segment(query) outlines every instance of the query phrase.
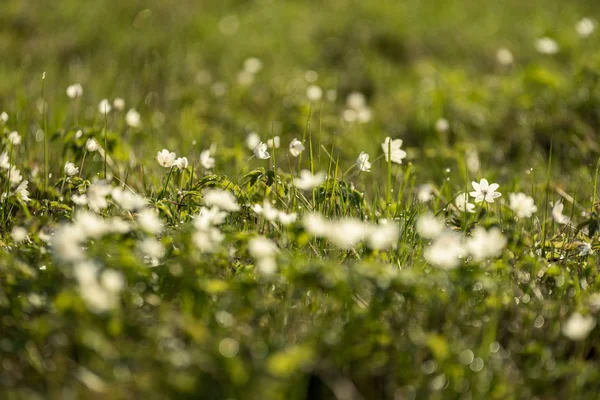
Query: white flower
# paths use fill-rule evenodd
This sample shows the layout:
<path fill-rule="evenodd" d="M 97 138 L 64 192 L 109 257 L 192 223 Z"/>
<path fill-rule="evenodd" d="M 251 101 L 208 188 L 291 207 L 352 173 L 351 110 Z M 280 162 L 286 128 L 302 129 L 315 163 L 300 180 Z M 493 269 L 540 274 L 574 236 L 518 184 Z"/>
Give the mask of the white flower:
<path fill-rule="evenodd" d="M 15 131 L 12 131 L 8 136 L 8 141 L 14 146 L 16 146 L 20 144 L 21 142 L 21 137 L 19 133 Z"/>
<path fill-rule="evenodd" d="M 7 113 L 3 111 L 4 112 L 0 113 L 0 122 L 4 124 L 8 123 L 9 117 Z"/>
<path fill-rule="evenodd" d="M 189 163 L 187 157 L 180 157 L 175 160 L 174 164 L 177 168 L 181 170 L 185 170 L 188 167 Z"/>
<path fill-rule="evenodd" d="M 267 144 L 265 143 L 261 142 L 255 147 L 254 152 L 255 156 L 259 159 L 268 159 L 271 157 L 268 151 L 267 150 Z"/>
<path fill-rule="evenodd" d="M 301 170 L 299 178 L 295 178 L 293 182 L 295 186 L 301 190 L 311 190 L 316 187 L 322 184 L 326 179 L 326 174 L 322 172 L 319 172 L 314 175 L 308 170 Z"/>
<path fill-rule="evenodd" d="M 248 244 L 248 250 L 251 256 L 257 260 L 257 266 L 260 273 L 264 275 L 271 275 L 276 271 L 277 267 L 275 261 L 275 256 L 278 251 L 277 245 L 271 240 L 263 236 L 259 236 L 251 239 Z"/>
<path fill-rule="evenodd" d="M 326 238 L 338 247 L 343 249 L 350 250 L 371 234 L 371 226 L 357 219 L 351 218 L 344 218 L 327 225 L 328 227 L 325 233 Z"/>
<path fill-rule="evenodd" d="M 226 218 L 228 213 L 225 211 L 221 211 L 219 207 L 213 206 L 212 208 L 202 207 L 201 208 L 198 215 L 195 216 L 193 221 L 195 229 L 202 230 L 206 230 L 214 226 L 220 225 L 224 222 Z"/>
<path fill-rule="evenodd" d="M 255 149 L 261 142 L 260 136 L 255 132 L 250 132 L 247 136 L 245 141 L 247 146 L 250 150 L 254 151 Z"/>
<path fill-rule="evenodd" d="M 433 199 L 434 198 L 433 193 L 433 189 L 432 185 L 428 184 L 423 184 L 418 187 L 417 196 L 418 201 L 425 203 Z"/>
<path fill-rule="evenodd" d="M 14 242 L 17 243 L 21 243 L 27 240 L 28 232 L 26 228 L 17 226 L 13 228 L 11 232 L 11 236 Z"/>
<path fill-rule="evenodd" d="M 323 92 L 322 88 L 316 85 L 311 85 L 307 88 L 306 93 L 306 95 L 309 101 L 314 102 L 321 100 L 322 96 L 323 96 Z"/>
<path fill-rule="evenodd" d="M 206 206 L 211 207 L 218 207 L 219 209 L 231 212 L 239 211 L 240 208 L 234 195 L 227 191 L 219 189 L 206 189 L 203 193 Z"/>
<path fill-rule="evenodd" d="M 445 269 L 453 269 L 459 266 L 465 253 L 462 240 L 460 236 L 452 232 L 445 232 L 438 237 L 430 246 L 425 249 L 424 256 L 428 263 L 437 267 Z"/>
<path fill-rule="evenodd" d="M 278 214 L 278 218 L 281 224 L 284 225 L 288 225 L 294 223 L 297 219 L 297 213 L 292 213 L 288 214 L 282 211 L 281 210 Z"/>
<path fill-rule="evenodd" d="M 10 167 L 9 157 L 6 151 L 0 154 L 0 168 L 5 169 L 9 169 Z"/>
<path fill-rule="evenodd" d="M 27 182 L 26 180 L 21 182 L 15 190 L 16 195 L 17 195 L 24 201 L 28 201 L 30 200 L 29 196 L 29 192 L 27 188 L 28 186 L 28 180 Z"/>
<path fill-rule="evenodd" d="M 206 150 L 203 150 L 200 155 L 200 163 L 204 169 L 211 169 L 215 167 L 216 161 L 212 156 L 212 153 L 210 149 Z"/>
<path fill-rule="evenodd" d="M 417 232 L 422 238 L 429 239 L 433 239 L 439 236 L 443 232 L 445 225 L 443 221 L 437 218 L 431 214 L 426 214 L 419 217 L 416 224 L 416 228 Z"/>
<path fill-rule="evenodd" d="M 107 269 L 102 272 L 100 277 L 100 281 L 104 289 L 112 293 L 120 293 L 125 285 L 125 280 L 122 273 L 119 272 L 112 269 Z"/>
<path fill-rule="evenodd" d="M 520 218 L 528 218 L 532 216 L 537 210 L 537 208 L 534 204 L 534 199 L 528 196 L 523 193 L 509 193 L 510 205 L 510 209 Z"/>
<path fill-rule="evenodd" d="M 137 220 L 141 228 L 145 231 L 151 234 L 158 234 L 163 228 L 162 224 L 159 218 L 156 210 L 147 208 L 137 214 Z"/>
<path fill-rule="evenodd" d="M 102 114 L 109 114 L 112 108 L 108 99 L 104 99 L 99 103 L 98 108 L 99 112 Z"/>
<path fill-rule="evenodd" d="M 259 72 L 262 69 L 263 65 L 262 61 L 259 58 L 255 57 L 249 57 L 244 61 L 243 66 L 244 71 L 249 72 L 247 73 L 255 74 Z"/>
<path fill-rule="evenodd" d="M 157 157 L 156 158 L 159 164 L 164 167 L 167 168 L 171 168 L 175 163 L 176 159 L 176 155 L 174 152 L 170 152 L 166 149 L 163 149 L 157 153 Z"/>
<path fill-rule="evenodd" d="M 129 109 L 125 116 L 125 120 L 127 125 L 133 128 L 138 128 L 141 124 L 141 118 L 140 114 L 136 110 L 132 108 L 133 109 Z"/>
<path fill-rule="evenodd" d="M 506 246 L 507 240 L 498 228 L 494 227 L 487 231 L 483 227 L 478 227 L 474 229 L 472 237 L 467 240 L 466 247 L 470 255 L 477 261 L 482 261 L 500 255 L 502 251 Z"/>
<path fill-rule="evenodd" d="M 552 216 L 555 221 L 560 224 L 568 224 L 570 221 L 569 217 L 563 215 L 564 204 L 561 202 L 557 202 L 553 207 L 552 212 Z"/>
<path fill-rule="evenodd" d="M 489 184 L 486 179 L 481 179 L 480 183 L 473 181 L 472 185 L 475 191 L 471 192 L 470 191 L 470 195 L 475 198 L 475 204 L 484 201 L 484 200 L 489 203 L 494 203 L 494 199 L 495 199 L 501 196 L 501 193 L 495 191 L 499 188 L 499 185 L 496 183 Z"/>
<path fill-rule="evenodd" d="M 448 131 L 450 127 L 448 120 L 444 118 L 439 118 L 435 123 L 435 130 L 438 132 L 443 133 Z"/>
<path fill-rule="evenodd" d="M 402 164 L 402 160 L 407 157 L 407 153 L 403 150 L 401 148 L 403 141 L 400 139 L 396 139 L 392 140 L 390 137 L 386 137 L 384 141 L 381 145 L 384 153 L 386 162 L 390 161 L 390 156 L 393 163 Z"/>
<path fill-rule="evenodd" d="M 75 164 L 71 162 L 67 162 L 64 167 L 64 171 L 65 175 L 70 176 L 68 177 L 76 175 L 79 171 L 79 168 L 74 165 Z"/>
<path fill-rule="evenodd" d="M 455 204 L 458 210 L 462 213 L 466 212 L 469 213 L 474 213 L 475 211 L 475 205 L 471 203 L 468 202 L 469 198 L 468 194 L 466 193 L 462 193 L 457 196 L 455 200 Z"/>
<path fill-rule="evenodd" d="M 161 242 L 154 238 L 146 238 L 138 244 L 138 249 L 145 255 L 149 257 L 160 259 L 165 255 L 165 249 Z"/>
<path fill-rule="evenodd" d="M 273 207 L 267 199 L 265 199 L 262 206 L 259 204 L 254 204 L 251 209 L 257 214 L 262 216 L 264 218 L 269 221 L 275 221 L 278 217 L 279 211 Z"/>
<path fill-rule="evenodd" d="M 89 138 L 86 142 L 86 150 L 89 152 L 94 152 L 98 150 L 100 146 L 99 145 L 97 141 L 93 138 Z"/>
<path fill-rule="evenodd" d="M 223 241 L 224 237 L 223 234 L 216 228 L 212 227 L 205 229 L 196 231 L 192 236 L 192 240 L 194 244 L 201 252 L 210 253 L 215 251 L 220 243 Z"/>
<path fill-rule="evenodd" d="M 115 98 L 113 101 L 113 105 L 116 110 L 121 111 L 125 108 L 125 100 L 121 98 Z"/>
<path fill-rule="evenodd" d="M 131 190 L 119 187 L 112 188 L 111 195 L 112 199 L 123 209 L 129 211 L 142 210 L 146 205 L 146 200 L 132 191 Z"/>
<path fill-rule="evenodd" d="M 72 99 L 78 98 L 82 96 L 83 92 L 83 88 L 81 84 L 80 83 L 76 83 L 67 87 L 66 92 L 67 96 Z"/>
<path fill-rule="evenodd" d="M 596 27 L 596 23 L 595 21 L 591 19 L 586 17 L 577 22 L 575 28 L 580 37 L 584 38 L 589 36 L 595 31 Z"/>
<path fill-rule="evenodd" d="M 559 47 L 556 41 L 548 37 L 543 37 L 535 41 L 535 47 L 538 52 L 543 54 L 552 55 L 558 53 Z"/>
<path fill-rule="evenodd" d="M 496 58 L 498 62 L 502 65 L 509 65 L 513 63 L 514 61 L 514 57 L 511 51 L 506 48 L 501 48 L 497 50 L 496 54 Z"/>
<path fill-rule="evenodd" d="M 358 121 L 362 123 L 366 123 L 370 121 L 372 118 L 372 113 L 370 108 L 366 107 L 363 108 L 357 111 L 357 117 Z"/>
<path fill-rule="evenodd" d="M 596 325 L 596 320 L 592 315 L 584 316 L 577 312 L 572 314 L 569 318 L 561 327 L 562 334 L 568 338 L 574 341 L 580 341 L 586 338 Z"/>
<path fill-rule="evenodd" d="M 302 142 L 295 138 L 290 142 L 289 146 L 289 150 L 290 154 L 294 157 L 298 157 L 305 149 L 304 144 L 303 146 Z"/>
<path fill-rule="evenodd" d="M 111 193 L 111 187 L 107 185 L 102 182 L 98 182 L 93 184 L 87 189 L 88 205 L 93 211 L 97 212 L 108 207 L 108 203 L 106 197 Z"/>
<path fill-rule="evenodd" d="M 267 140 L 267 146 L 272 149 L 274 148 L 276 149 L 280 147 L 280 137 L 278 136 L 274 136 L 274 137 Z"/>
<path fill-rule="evenodd" d="M 22 180 L 23 179 L 21 174 L 19 170 L 14 167 L 16 166 L 11 166 L 10 170 L 9 171 L 9 180 L 10 182 L 13 186 L 19 184 Z"/>
<path fill-rule="evenodd" d="M 356 161 L 356 164 L 360 171 L 366 172 L 370 172 L 371 164 L 368 160 L 369 160 L 369 155 L 362 151 Z"/>
<path fill-rule="evenodd" d="M 86 205 L 88 202 L 87 195 L 84 194 L 80 195 L 74 194 L 71 198 L 74 204 L 81 206 Z"/>
<path fill-rule="evenodd" d="M 369 247 L 376 250 L 386 250 L 394 247 L 397 243 L 400 232 L 398 225 L 394 223 L 383 223 L 379 222 L 381 223 L 372 229 L 368 238 Z"/>
<path fill-rule="evenodd" d="M 324 219 L 323 219 L 321 215 L 314 213 L 309 213 L 304 215 L 303 221 L 303 225 L 307 232 L 308 232 L 312 235 L 319 237 L 324 237 L 329 228 L 329 223 Z"/>
<path fill-rule="evenodd" d="M 346 100 L 346 104 L 348 108 L 355 110 L 359 110 L 365 107 L 366 105 L 366 99 L 363 93 L 355 91 L 356 92 L 352 92 L 347 96 Z"/>

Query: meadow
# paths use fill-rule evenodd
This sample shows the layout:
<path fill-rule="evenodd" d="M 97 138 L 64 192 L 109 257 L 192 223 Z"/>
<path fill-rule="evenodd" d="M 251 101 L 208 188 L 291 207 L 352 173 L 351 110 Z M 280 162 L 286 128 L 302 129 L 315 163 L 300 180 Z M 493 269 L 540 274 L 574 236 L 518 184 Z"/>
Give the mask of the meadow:
<path fill-rule="evenodd" d="M 419 1 L 131 0 L 75 1 L 3 0 L 0 13 L 0 399 L 464 399 L 594 399 L 600 389 L 600 292 L 599 269 L 600 200 L 597 183 L 600 166 L 600 3 L 592 0 Z"/>

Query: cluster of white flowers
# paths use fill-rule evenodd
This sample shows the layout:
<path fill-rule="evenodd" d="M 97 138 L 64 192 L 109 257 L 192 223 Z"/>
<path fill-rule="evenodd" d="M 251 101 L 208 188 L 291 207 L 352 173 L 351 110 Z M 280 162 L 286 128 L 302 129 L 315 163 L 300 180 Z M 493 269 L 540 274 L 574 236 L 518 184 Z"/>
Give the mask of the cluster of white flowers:
<path fill-rule="evenodd" d="M 177 158 L 176 153 L 170 151 L 165 148 L 157 153 L 156 161 L 163 167 L 168 168 L 177 167 L 180 171 L 186 170 L 189 164 L 187 157 L 183 157 Z"/>
<path fill-rule="evenodd" d="M 309 191 L 321 185 L 326 179 L 326 174 L 322 172 L 318 172 L 314 175 L 308 170 L 301 170 L 298 177 L 293 180 L 293 185 L 301 190 Z"/>
<path fill-rule="evenodd" d="M 218 227 L 225 222 L 225 220 L 229 213 L 239 211 L 240 207 L 235 197 L 228 191 L 217 189 L 208 189 L 204 191 L 204 197 L 205 207 L 201 208 L 199 213 L 194 218 L 194 224 L 195 230 L 192 239 L 196 247 L 203 253 L 211 253 L 216 251 L 223 240 L 224 236 Z"/>
<path fill-rule="evenodd" d="M 344 218 L 337 220 L 328 220 L 317 214 L 309 213 L 303 217 L 303 224 L 307 232 L 317 237 L 325 238 L 341 249 L 350 250 L 358 246 L 361 242 L 366 241 L 369 247 L 376 250 L 385 250 L 396 247 L 400 230 L 396 223 L 383 220 L 378 224 L 372 224 L 353 218 Z"/>
<path fill-rule="evenodd" d="M 535 206 L 533 198 L 523 193 L 509 193 L 510 207 L 513 212 L 520 218 L 529 218 L 537 211 L 537 207 Z"/>
<path fill-rule="evenodd" d="M 296 221 L 297 217 L 297 213 L 288 213 L 278 210 L 271 205 L 269 201 L 265 199 L 263 205 L 258 204 L 254 204 L 251 208 L 257 215 L 262 216 L 266 220 L 272 222 L 278 221 L 283 225 L 288 225 Z"/>
<path fill-rule="evenodd" d="M 342 114 L 343 119 L 348 122 L 354 122 L 365 123 L 369 122 L 372 118 L 372 113 L 371 109 L 367 106 L 366 102 L 366 98 L 363 93 L 355 91 L 349 94 L 346 99 L 346 108 Z"/>
<path fill-rule="evenodd" d="M 263 236 L 258 236 L 250 240 L 248 244 L 248 250 L 250 254 L 257 262 L 258 271 L 262 274 L 268 276 L 276 272 L 277 266 L 275 257 L 279 250 L 276 244 L 271 240 Z"/>
<path fill-rule="evenodd" d="M 97 264 L 90 261 L 82 261 L 74 266 L 74 275 L 79 285 L 79 292 L 81 296 L 90 310 L 95 313 L 103 313 L 118 308 L 120 294 L 126 284 L 123 274 L 113 269 L 105 269 L 99 274 L 100 268 Z"/>
<path fill-rule="evenodd" d="M 430 214 L 426 214 L 418 218 L 416 225 L 417 232 L 422 238 L 433 240 L 431 244 L 425 249 L 424 256 L 429 263 L 440 268 L 447 269 L 452 269 L 458 267 L 465 258 L 470 256 L 474 261 L 479 262 L 493 258 L 501 254 L 507 243 L 507 240 L 498 228 L 494 227 L 488 230 L 481 227 L 475 228 L 471 236 L 466 239 L 456 232 L 447 230 L 443 221 Z"/>

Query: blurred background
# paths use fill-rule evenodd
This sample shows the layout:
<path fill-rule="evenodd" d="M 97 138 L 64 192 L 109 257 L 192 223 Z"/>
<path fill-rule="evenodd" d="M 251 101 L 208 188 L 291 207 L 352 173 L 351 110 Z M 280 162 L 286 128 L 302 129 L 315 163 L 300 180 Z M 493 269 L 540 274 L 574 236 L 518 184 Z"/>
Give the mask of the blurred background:
<path fill-rule="evenodd" d="M 32 139 L 39 127 L 31 122 L 39 119 L 42 71 L 46 71 L 45 92 L 49 114 L 49 131 L 60 131 L 70 126 L 99 124 L 97 105 L 100 100 L 121 97 L 142 114 L 144 128 L 127 137 L 140 158 L 165 146 L 181 152 L 193 152 L 194 144 L 233 146 L 252 130 L 266 137 L 280 133 L 285 142 L 303 134 L 308 119 L 319 128 L 322 143 L 331 142 L 333 134 L 346 139 L 342 155 L 354 160 L 359 151 L 376 151 L 383 136 L 402 137 L 409 148 L 409 159 L 432 157 L 442 166 L 449 164 L 443 159 L 465 154 L 475 145 L 483 163 L 508 164 L 524 170 L 533 166 L 536 155 L 542 163 L 552 142 L 562 150 L 555 157 L 564 166 L 595 163 L 600 151 L 596 138 L 600 120 L 600 50 L 596 28 L 600 2 L 594 0 L 564 1 L 545 0 L 381 1 L 332 0 L 328 1 L 198 1 L 118 0 L 84 1 L 3 0 L 0 10 L 0 108 L 10 114 L 13 126 Z M 76 111 L 64 90 L 75 81 L 81 83 L 85 92 Z M 116 133 L 125 126 L 113 115 L 109 125 Z"/>

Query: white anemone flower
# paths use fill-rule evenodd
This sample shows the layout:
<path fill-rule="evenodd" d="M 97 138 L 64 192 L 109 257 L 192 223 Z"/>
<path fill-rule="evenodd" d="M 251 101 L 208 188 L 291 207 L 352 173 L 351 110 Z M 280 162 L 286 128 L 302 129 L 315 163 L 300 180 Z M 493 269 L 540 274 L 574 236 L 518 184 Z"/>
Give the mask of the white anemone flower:
<path fill-rule="evenodd" d="M 445 226 L 444 221 L 437 218 L 431 214 L 426 214 L 419 217 L 416 223 L 416 228 L 417 232 L 422 238 L 429 239 L 434 239 L 438 237 L 444 230 Z"/>
<path fill-rule="evenodd" d="M 104 99 L 99 103 L 98 108 L 99 112 L 102 114 L 107 114 L 111 112 L 112 108 L 108 99 Z"/>
<path fill-rule="evenodd" d="M 576 31 L 580 37 L 584 38 L 589 36 L 595 31 L 596 27 L 596 22 L 593 20 L 589 18 L 586 17 L 581 19 L 581 20 L 577 22 L 575 27 Z"/>
<path fill-rule="evenodd" d="M 276 149 L 280 147 L 281 141 L 279 136 L 274 136 L 274 137 L 267 140 L 267 146 L 272 149 Z"/>
<path fill-rule="evenodd" d="M 67 96 L 72 99 L 78 98 L 82 96 L 83 92 L 83 88 L 81 84 L 80 83 L 76 83 L 67 87 L 66 92 Z"/>
<path fill-rule="evenodd" d="M 8 141 L 14 146 L 21 144 L 21 136 L 18 132 L 14 131 L 8 135 Z"/>
<path fill-rule="evenodd" d="M 64 167 L 64 172 L 66 176 L 70 177 L 75 175 L 79 172 L 79 168 L 74 165 L 75 164 L 71 162 L 67 162 Z"/>
<path fill-rule="evenodd" d="M 596 319 L 592 316 L 584 316 L 576 312 L 570 316 L 568 320 L 561 326 L 561 331 L 563 335 L 570 339 L 574 341 L 580 341 L 586 338 L 596 325 Z"/>
<path fill-rule="evenodd" d="M 510 209 L 520 218 L 529 218 L 538 210 L 534 203 L 534 198 L 530 197 L 523 193 L 509 193 Z"/>
<path fill-rule="evenodd" d="M 543 37 L 536 40 L 535 45 L 536 50 L 541 54 L 552 55 L 558 53 L 559 49 L 559 45 L 555 40 L 548 37 Z"/>
<path fill-rule="evenodd" d="M 156 158 L 158 163 L 162 166 L 166 168 L 171 168 L 175 163 L 176 159 L 176 155 L 174 152 L 170 152 L 166 149 L 163 149 L 157 153 L 157 157 Z"/>
<path fill-rule="evenodd" d="M 501 193 L 495 191 L 499 188 L 499 185 L 496 183 L 489 184 L 487 179 L 481 179 L 480 183 L 473 181 L 472 185 L 475 191 L 471 192 L 470 191 L 470 195 L 475 198 L 475 203 L 479 203 L 483 201 L 490 203 L 494 203 L 494 199 L 495 199 L 501 196 Z"/>
<path fill-rule="evenodd" d="M 466 241 L 466 248 L 475 261 L 483 261 L 500 255 L 507 243 L 507 240 L 498 227 L 494 227 L 486 231 L 483 227 L 478 227 L 473 231 L 473 235 Z"/>
<path fill-rule="evenodd" d="M 309 170 L 301 170 L 298 178 L 295 178 L 293 182 L 295 186 L 301 190 L 311 190 L 316 187 L 322 184 L 326 179 L 326 174 L 322 172 L 317 172 L 314 176 Z"/>
<path fill-rule="evenodd" d="M 219 189 L 207 189 L 203 191 L 204 197 L 204 201 L 207 207 L 217 207 L 222 210 L 230 212 L 240 211 L 240 207 L 235 197 L 231 192 Z"/>
<path fill-rule="evenodd" d="M 97 141 L 93 138 L 89 138 L 86 142 L 86 150 L 89 152 L 93 152 L 97 151 L 100 147 Z"/>
<path fill-rule="evenodd" d="M 369 160 L 369 154 L 366 153 L 362 151 L 356 161 L 356 164 L 360 171 L 365 172 L 370 172 L 371 164 L 368 160 Z"/>
<path fill-rule="evenodd" d="M 434 240 L 432 244 L 425 249 L 424 253 L 424 257 L 428 263 L 436 267 L 449 270 L 456 268 L 460 265 L 465 253 L 463 242 L 461 236 L 452 232 L 444 232 Z"/>
<path fill-rule="evenodd" d="M 401 148 L 403 141 L 400 139 L 391 139 L 390 137 L 386 137 L 384 141 L 381 146 L 385 156 L 386 162 L 387 162 L 391 159 L 392 163 L 402 164 L 402 160 L 407 157 L 407 153 L 403 150 Z"/>
<path fill-rule="evenodd" d="M 216 163 L 216 159 L 212 157 L 212 151 L 209 149 L 206 150 L 203 150 L 200 155 L 200 163 L 203 168 L 208 170 L 214 168 Z"/>
<path fill-rule="evenodd" d="M 187 157 L 180 157 L 175 160 L 174 164 L 178 169 L 183 171 L 183 170 L 187 169 L 187 168 L 189 164 Z"/>
<path fill-rule="evenodd" d="M 298 157 L 305 149 L 305 147 L 301 141 L 295 138 L 290 142 L 289 146 L 289 150 L 290 154 L 294 157 Z"/>
<path fill-rule="evenodd" d="M 121 111 L 125 108 L 125 100 L 121 98 L 115 98 L 113 101 L 113 105 L 116 110 Z"/>
<path fill-rule="evenodd" d="M 456 197 L 455 201 L 455 205 L 459 212 L 463 213 L 465 212 L 470 213 L 474 213 L 475 211 L 475 206 L 474 204 L 469 202 L 469 197 L 467 193 L 461 193 Z"/>
<path fill-rule="evenodd" d="M 259 135 L 255 132 L 250 132 L 247 136 L 245 141 L 246 145 L 250 150 L 254 151 L 257 146 L 261 143 L 261 139 Z"/>
<path fill-rule="evenodd" d="M 133 109 L 129 109 L 125 116 L 125 120 L 127 125 L 133 128 L 138 128 L 141 124 L 141 117 L 139 112 L 132 108 Z"/>
<path fill-rule="evenodd" d="M 254 153 L 257 158 L 262 160 L 267 159 L 271 157 L 268 151 L 267 150 L 267 144 L 263 142 L 260 142 L 254 149 Z"/>
<path fill-rule="evenodd" d="M 552 212 L 552 216 L 553 218 L 557 223 L 565 225 L 570 223 L 570 221 L 569 217 L 568 217 L 563 214 L 564 204 L 561 202 L 557 202 L 553 207 Z"/>

